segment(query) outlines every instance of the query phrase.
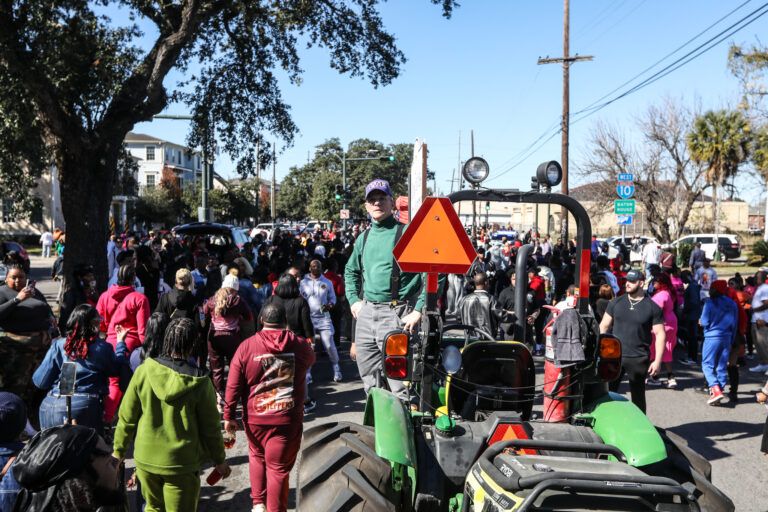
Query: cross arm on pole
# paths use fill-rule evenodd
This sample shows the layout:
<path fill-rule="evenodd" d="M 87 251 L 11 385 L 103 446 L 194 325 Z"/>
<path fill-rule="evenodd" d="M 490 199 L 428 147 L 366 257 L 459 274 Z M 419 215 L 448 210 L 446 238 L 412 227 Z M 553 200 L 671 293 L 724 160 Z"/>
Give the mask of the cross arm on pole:
<path fill-rule="evenodd" d="M 550 58 L 538 58 L 537 64 L 541 65 L 544 64 L 569 62 L 586 61 L 592 61 L 595 57 L 590 55 L 591 56 L 574 56 L 570 57 Z"/>

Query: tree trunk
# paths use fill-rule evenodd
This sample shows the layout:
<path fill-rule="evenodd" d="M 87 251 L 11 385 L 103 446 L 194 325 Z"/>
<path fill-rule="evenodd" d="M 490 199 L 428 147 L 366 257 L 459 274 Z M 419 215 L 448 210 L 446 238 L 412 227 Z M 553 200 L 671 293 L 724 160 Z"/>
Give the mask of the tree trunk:
<path fill-rule="evenodd" d="M 64 252 L 64 276 L 71 276 L 75 266 L 79 264 L 90 264 L 94 266 L 94 271 L 100 291 L 106 289 L 109 277 L 107 264 L 106 245 L 109 231 L 108 221 L 113 189 L 113 181 L 122 140 L 115 143 L 91 145 L 85 143 L 79 148 L 68 147 L 64 154 L 60 163 L 60 180 L 63 216 L 66 223 L 66 248 Z M 64 288 L 68 287 L 66 279 Z"/>

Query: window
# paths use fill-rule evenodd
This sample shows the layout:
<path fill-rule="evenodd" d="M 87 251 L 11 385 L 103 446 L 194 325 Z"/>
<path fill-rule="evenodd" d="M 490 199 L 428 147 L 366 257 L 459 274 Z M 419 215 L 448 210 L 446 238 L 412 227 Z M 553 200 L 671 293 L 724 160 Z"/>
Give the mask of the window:
<path fill-rule="evenodd" d="M 151 161 L 155 160 L 155 147 L 153 146 L 147 146 L 146 149 L 146 160 Z"/>
<path fill-rule="evenodd" d="M 184 189 L 184 179 L 180 177 L 178 178 L 179 188 L 182 192 Z"/>
<path fill-rule="evenodd" d="M 148 188 L 155 187 L 155 175 L 148 174 L 146 177 L 146 185 Z"/>
<path fill-rule="evenodd" d="M 32 199 L 33 203 L 32 208 L 30 214 L 30 223 L 43 224 L 43 201 L 40 197 L 36 197 Z"/>
<path fill-rule="evenodd" d="M 2 204 L 2 222 L 15 222 L 15 216 L 13 213 L 13 201 L 9 199 L 3 199 Z"/>
<path fill-rule="evenodd" d="M 693 242 L 693 237 L 685 237 L 679 241 L 679 244 L 692 244 Z"/>
<path fill-rule="evenodd" d="M 703 244 L 713 244 L 714 242 L 713 237 L 709 236 L 707 237 L 697 237 L 697 241 L 702 243 Z"/>

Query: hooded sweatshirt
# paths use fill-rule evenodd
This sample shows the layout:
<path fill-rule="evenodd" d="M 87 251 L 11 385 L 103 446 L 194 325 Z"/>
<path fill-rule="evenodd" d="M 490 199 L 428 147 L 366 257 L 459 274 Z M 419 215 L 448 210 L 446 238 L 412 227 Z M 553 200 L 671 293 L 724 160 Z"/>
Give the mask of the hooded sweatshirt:
<path fill-rule="evenodd" d="M 171 319 L 178 318 L 189 318 L 198 323 L 199 316 L 197 308 L 198 306 L 198 299 L 191 291 L 174 288 L 174 289 L 160 297 L 159 303 L 155 311 L 167 314 Z"/>
<path fill-rule="evenodd" d="M 135 291 L 133 287 L 129 286 L 120 286 L 115 284 L 111 286 L 103 293 L 99 297 L 96 307 L 101 317 L 102 321 L 100 328 L 101 332 L 107 332 L 113 315 L 119 305 L 126 296 Z"/>
<path fill-rule="evenodd" d="M 305 387 L 306 373 L 315 361 L 315 354 L 311 345 L 304 339 L 287 330 L 279 329 L 264 329 L 244 341 L 238 348 L 231 362 L 226 391 L 226 405 L 223 416 L 225 420 L 235 419 L 236 406 L 240 400 L 243 405 L 243 422 L 255 425 L 283 425 L 303 420 L 303 406 L 305 398 Z"/>
<path fill-rule="evenodd" d="M 216 301 L 215 297 L 207 301 L 203 310 L 205 316 L 211 318 L 211 326 L 214 331 L 239 331 L 239 322 L 241 318 L 246 321 L 250 320 L 252 317 L 250 310 L 242 299 L 238 295 L 234 294 L 228 296 L 226 303 L 219 316 L 215 313 Z"/>
<path fill-rule="evenodd" d="M 198 471 L 206 461 L 211 460 L 217 465 L 225 461 L 225 455 L 214 389 L 210 379 L 198 368 L 185 361 L 162 356 L 155 359 L 149 358 L 137 368 L 123 398 L 118 415 L 119 420 L 114 439 L 114 452 L 119 458 L 126 455 L 130 442 L 134 439 L 134 456 L 137 467 L 150 473 L 161 475 L 179 475 Z"/>
<path fill-rule="evenodd" d="M 121 325 L 128 331 L 125 342 L 129 352 L 131 352 L 143 343 L 145 335 L 145 327 L 151 313 L 149 302 L 146 296 L 141 293 L 134 291 L 132 287 L 126 287 L 130 289 L 130 292 L 124 295 L 112 314 L 109 321 L 107 331 L 107 341 L 115 347 L 117 336 L 115 330 L 116 325 Z"/>
<path fill-rule="evenodd" d="M 732 340 L 738 327 L 738 313 L 736 303 L 728 297 L 721 296 L 711 298 L 705 303 L 700 321 L 704 331 L 705 337 L 726 337 Z"/>

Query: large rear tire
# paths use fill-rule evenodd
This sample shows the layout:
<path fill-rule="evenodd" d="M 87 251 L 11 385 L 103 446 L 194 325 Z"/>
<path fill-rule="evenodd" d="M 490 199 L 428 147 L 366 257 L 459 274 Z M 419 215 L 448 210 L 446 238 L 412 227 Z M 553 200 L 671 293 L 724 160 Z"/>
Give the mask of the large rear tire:
<path fill-rule="evenodd" d="M 395 512 L 398 508 L 401 496 L 392 488 L 392 471 L 390 463 L 377 455 L 374 448 L 374 428 L 347 422 L 335 422 L 316 426 L 304 432 L 302 448 L 299 459 L 297 477 L 297 512 Z"/>

